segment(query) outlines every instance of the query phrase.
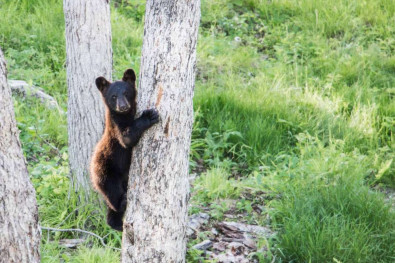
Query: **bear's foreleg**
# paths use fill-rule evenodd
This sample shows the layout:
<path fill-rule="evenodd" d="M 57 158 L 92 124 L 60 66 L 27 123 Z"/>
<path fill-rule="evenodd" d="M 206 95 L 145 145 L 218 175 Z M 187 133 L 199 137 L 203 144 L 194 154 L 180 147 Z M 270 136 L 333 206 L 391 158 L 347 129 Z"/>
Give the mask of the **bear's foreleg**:
<path fill-rule="evenodd" d="M 139 141 L 144 131 L 145 131 L 158 122 L 159 122 L 159 116 L 158 112 L 154 109 L 149 109 L 151 110 L 145 110 L 140 117 L 133 122 L 132 126 L 127 128 L 125 132 L 122 134 L 122 138 L 120 138 L 121 144 L 123 144 L 123 146 L 127 148 L 131 148 L 135 146 Z"/>

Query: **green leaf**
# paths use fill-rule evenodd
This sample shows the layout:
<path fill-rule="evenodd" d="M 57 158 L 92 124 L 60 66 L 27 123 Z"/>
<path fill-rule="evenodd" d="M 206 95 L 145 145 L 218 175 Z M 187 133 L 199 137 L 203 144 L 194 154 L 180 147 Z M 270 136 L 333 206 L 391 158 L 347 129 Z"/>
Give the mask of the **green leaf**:
<path fill-rule="evenodd" d="M 382 176 L 387 172 L 390 167 L 392 163 L 393 159 L 389 159 L 391 160 L 388 160 L 384 163 L 381 165 L 381 167 L 378 172 L 375 176 L 377 180 L 381 179 Z"/>

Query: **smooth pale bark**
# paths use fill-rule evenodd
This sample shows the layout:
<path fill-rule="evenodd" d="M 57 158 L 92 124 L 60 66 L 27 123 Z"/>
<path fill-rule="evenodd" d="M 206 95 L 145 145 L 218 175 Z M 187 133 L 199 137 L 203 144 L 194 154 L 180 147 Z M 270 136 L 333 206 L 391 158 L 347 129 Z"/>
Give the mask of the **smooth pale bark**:
<path fill-rule="evenodd" d="M 0 49 L 0 262 L 9 263 L 31 263 L 40 262 L 39 246 L 41 233 L 38 222 L 38 211 L 36 202 L 35 191 L 30 181 L 19 139 L 19 132 L 16 126 L 13 104 L 11 96 L 11 91 L 7 83 L 6 76 L 6 65 L 2 51 Z"/>
<path fill-rule="evenodd" d="M 102 135 L 104 126 L 104 106 L 95 84 L 95 79 L 101 75 L 111 80 L 112 61 L 110 10 L 109 1 L 103 0 L 64 0 L 64 9 L 66 29 L 66 49 L 67 57 L 66 61 L 68 90 L 68 127 L 69 159 L 71 172 L 74 179 L 74 186 L 76 190 L 86 190 L 90 189 L 88 170 L 91 155 L 96 144 Z"/>
<path fill-rule="evenodd" d="M 188 172 L 190 143 L 193 119 L 193 100 L 195 73 L 196 47 L 200 14 L 200 0 L 183 1 L 161 0 L 157 1 L 149 0 L 146 5 L 145 24 L 138 99 L 138 111 L 156 107 L 162 120 L 146 132 L 133 152 L 128 191 L 128 206 L 125 217 L 122 250 L 122 262 L 151 262 L 185 262 L 187 217 L 189 194 Z"/>

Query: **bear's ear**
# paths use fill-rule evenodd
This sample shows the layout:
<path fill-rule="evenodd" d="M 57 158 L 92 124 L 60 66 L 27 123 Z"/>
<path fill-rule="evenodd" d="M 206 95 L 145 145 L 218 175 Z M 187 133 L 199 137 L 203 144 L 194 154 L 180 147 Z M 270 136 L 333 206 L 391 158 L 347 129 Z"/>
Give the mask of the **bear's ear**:
<path fill-rule="evenodd" d="M 103 77 L 98 77 L 96 80 L 96 85 L 98 89 L 102 92 L 103 92 L 110 86 L 110 82 L 108 81 Z"/>
<path fill-rule="evenodd" d="M 124 73 L 122 80 L 123 81 L 131 83 L 135 83 L 136 79 L 136 77 L 135 73 L 133 69 L 127 69 Z"/>

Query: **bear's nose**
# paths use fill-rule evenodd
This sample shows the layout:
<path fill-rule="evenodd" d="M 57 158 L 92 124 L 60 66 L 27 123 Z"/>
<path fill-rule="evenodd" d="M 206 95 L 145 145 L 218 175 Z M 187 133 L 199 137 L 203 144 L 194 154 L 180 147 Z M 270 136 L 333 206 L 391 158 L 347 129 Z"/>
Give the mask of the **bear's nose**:
<path fill-rule="evenodd" d="M 122 111 L 126 111 L 127 110 L 127 106 L 125 105 L 123 106 L 121 106 L 120 109 Z"/>

